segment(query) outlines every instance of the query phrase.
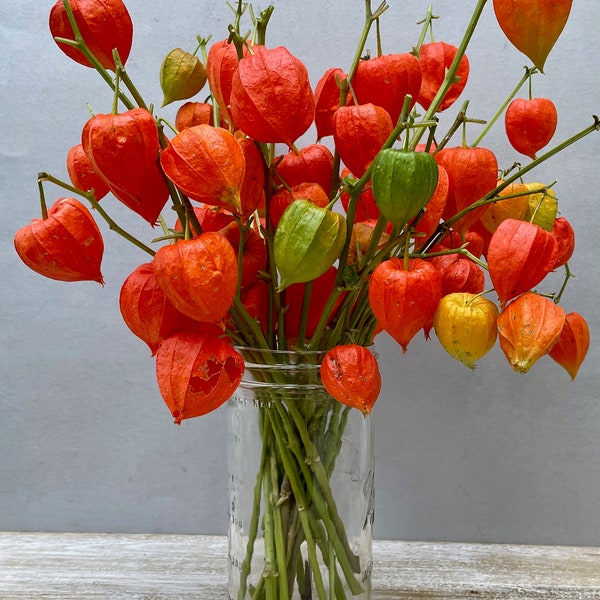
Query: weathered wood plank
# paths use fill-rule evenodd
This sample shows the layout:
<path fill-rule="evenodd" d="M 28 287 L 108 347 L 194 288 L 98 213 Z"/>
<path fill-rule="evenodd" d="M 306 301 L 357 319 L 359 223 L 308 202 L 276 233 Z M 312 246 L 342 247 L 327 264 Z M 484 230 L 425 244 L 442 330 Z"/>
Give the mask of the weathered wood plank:
<path fill-rule="evenodd" d="M 0 600 L 86 600 L 226 600 L 226 538 L 213 536 L 11 533 L 0 533 Z M 420 598 L 452 600 L 477 599 L 538 599 L 585 600 L 600 599 L 600 548 L 375 541 L 374 546 L 374 600 Z"/>

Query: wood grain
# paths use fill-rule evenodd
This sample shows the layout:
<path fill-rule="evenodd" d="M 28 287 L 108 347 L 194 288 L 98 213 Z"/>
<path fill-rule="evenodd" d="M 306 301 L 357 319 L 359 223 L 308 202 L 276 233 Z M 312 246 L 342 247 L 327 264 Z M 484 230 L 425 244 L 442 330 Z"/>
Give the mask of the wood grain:
<path fill-rule="evenodd" d="M 0 533 L 0 600 L 61 600 L 84 599 L 123 600 L 226 600 L 226 566 L 227 544 L 225 537 L 210 536 L 41 533 Z M 373 600 L 390 599 L 426 598 L 450 600 L 477 599 L 538 599 L 583 600 L 600 599 L 600 548 L 376 541 L 374 545 L 374 581 Z"/>

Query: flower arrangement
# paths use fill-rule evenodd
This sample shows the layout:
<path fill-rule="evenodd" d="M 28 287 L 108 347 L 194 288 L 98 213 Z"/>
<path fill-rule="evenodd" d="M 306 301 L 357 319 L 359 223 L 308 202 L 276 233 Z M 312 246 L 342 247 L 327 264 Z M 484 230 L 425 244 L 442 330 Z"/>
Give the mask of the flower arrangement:
<path fill-rule="evenodd" d="M 547 354 L 574 379 L 589 347 L 589 329 L 583 315 L 561 308 L 562 293 L 571 275 L 568 264 L 574 248 L 574 230 L 559 210 L 553 186 L 530 179 L 535 167 L 600 128 L 595 115 L 588 127 L 548 150 L 559 116 L 552 99 L 533 96 L 533 76 L 540 72 L 570 13 L 570 0 L 550 6 L 533 0 L 493 0 L 493 10 L 509 41 L 533 63 L 472 144 L 466 144 L 466 130 L 474 123 L 465 100 L 447 131 L 439 131 L 439 114 L 456 106 L 469 80 L 468 44 L 487 1 L 478 0 L 459 46 L 427 40 L 435 20 L 430 6 L 411 50 L 383 54 L 378 26 L 388 7 L 386 0 L 375 9 L 366 1 L 364 26 L 352 64 L 345 70 L 335 65 L 322 74 L 313 90 L 305 64 L 284 47 L 270 47 L 267 32 L 273 6 L 257 14 L 241 0 L 232 9 L 232 23 L 217 41 L 199 37 L 194 53 L 174 48 L 159 67 L 164 106 L 180 102 L 175 123 L 170 123 L 142 97 L 125 67 L 132 44 L 134 26 L 122 0 L 58 0 L 50 12 L 49 27 L 60 49 L 74 61 L 96 70 L 112 91 L 112 112 L 93 115 L 82 127 L 82 140 L 67 154 L 68 183 L 44 172 L 38 178 L 43 216 L 15 233 L 15 251 L 35 271 L 54 280 L 103 282 L 101 267 L 104 245 L 94 214 L 147 255 L 121 285 L 120 308 L 127 327 L 146 344 L 155 358 L 158 388 L 176 423 L 205 414 L 223 405 L 237 391 L 253 352 L 271 363 L 278 351 L 317 353 L 319 365 L 317 379 L 331 399 L 300 411 L 280 389 L 264 403 L 261 419 L 266 461 L 272 461 L 276 482 L 259 477 L 255 493 L 268 505 L 268 489 L 297 502 L 284 519 L 277 500 L 270 509 L 256 507 L 254 529 L 262 522 L 265 540 L 271 540 L 273 560 L 260 584 L 240 585 L 239 597 L 287 599 L 302 582 L 298 564 L 310 564 L 316 597 L 325 598 L 330 584 L 337 598 L 363 595 L 364 565 L 356 567 L 328 484 L 332 472 L 313 459 L 308 469 L 302 457 L 324 456 L 325 449 L 303 434 L 312 427 L 322 442 L 341 442 L 348 411 L 370 414 L 382 385 L 376 358 L 369 348 L 380 331 L 388 332 L 405 352 L 416 334 L 435 337 L 449 354 L 471 369 L 497 342 L 514 371 L 525 373 Z M 150 242 L 137 239 L 115 223 L 102 199 L 110 194 L 153 226 Z M 502 118 L 509 143 L 529 162 L 500 168 L 493 151 L 481 145 L 486 133 Z M 552 294 L 537 290 L 550 272 L 565 271 L 564 285 Z M 322 582 L 317 551 L 324 556 L 334 547 L 329 584 Z M 47 183 L 81 198 L 67 197 L 46 206 Z M 313 126 L 317 141 L 299 148 L 296 144 Z M 378 56 L 364 57 L 371 35 L 377 39 Z M 254 552 L 255 532 L 248 542 L 248 561 Z M 166 207 L 174 209 L 177 222 L 168 222 Z M 272 374 L 262 383 L 285 384 Z M 308 544 L 306 559 L 298 560 L 302 544 Z M 516 97 L 525 85 L 530 87 L 528 98 Z M 190 100 L 203 92 L 207 101 Z M 286 448 L 300 448 L 293 457 Z"/>

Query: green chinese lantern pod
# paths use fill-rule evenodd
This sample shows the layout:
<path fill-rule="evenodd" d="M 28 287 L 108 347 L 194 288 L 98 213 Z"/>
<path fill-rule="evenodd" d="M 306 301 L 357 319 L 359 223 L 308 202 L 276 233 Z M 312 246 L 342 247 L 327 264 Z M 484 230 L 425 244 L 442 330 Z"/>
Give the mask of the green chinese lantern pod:
<path fill-rule="evenodd" d="M 345 220 L 343 216 L 328 209 L 317 206 L 308 200 L 297 199 L 285 210 L 277 227 L 274 238 L 274 259 L 281 278 L 279 286 L 280 291 L 292 284 L 310 281 L 322 275 L 338 258 L 346 238 Z"/>
<path fill-rule="evenodd" d="M 164 96 L 162 106 L 164 107 L 174 101 L 188 99 L 196 95 L 205 85 L 207 78 L 205 68 L 197 56 L 191 54 L 185 51 L 180 48 L 176 48 L 167 54 L 160 69 L 160 83 Z"/>
<path fill-rule="evenodd" d="M 372 175 L 372 187 L 375 201 L 380 211 L 392 224 L 396 229 L 400 230 L 422 210 L 434 193 L 438 180 L 438 168 L 435 160 L 431 154 L 390 148 L 379 152 L 374 161 Z"/>

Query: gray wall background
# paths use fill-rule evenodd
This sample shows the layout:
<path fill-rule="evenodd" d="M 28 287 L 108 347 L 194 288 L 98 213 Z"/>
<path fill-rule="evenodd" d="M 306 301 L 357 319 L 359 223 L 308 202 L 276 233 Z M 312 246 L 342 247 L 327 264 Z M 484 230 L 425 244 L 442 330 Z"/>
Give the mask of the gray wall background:
<path fill-rule="evenodd" d="M 51 1 L 2 2 L 0 81 L 3 140 L 0 150 L 0 302 L 2 318 L 0 353 L 0 530 L 223 533 L 227 524 L 225 409 L 175 427 L 158 393 L 149 352 L 123 325 L 117 305 L 121 281 L 146 257 L 99 223 L 105 235 L 104 288 L 92 283 L 67 284 L 44 279 L 22 265 L 11 247 L 14 232 L 38 215 L 36 173 L 42 169 L 66 180 L 64 156 L 79 139 L 88 101 L 96 112 L 110 112 L 111 94 L 95 73 L 68 60 L 55 46 L 46 27 Z M 599 133 L 581 141 L 573 151 L 551 160 L 536 172 L 537 181 L 554 181 L 561 209 L 577 230 L 577 252 L 570 265 L 575 275 L 564 296 L 563 307 L 586 315 L 592 332 L 592 347 L 575 383 L 550 359 L 541 360 L 527 376 L 514 374 L 497 347 L 473 373 L 446 355 L 436 340 L 414 339 L 406 356 L 384 335 L 377 342 L 385 386 L 374 412 L 376 435 L 376 535 L 381 538 L 600 545 L 600 387 L 598 233 L 600 222 L 598 153 Z M 569 23 L 547 62 L 546 75 L 534 77 L 534 94 L 553 97 L 560 111 L 556 143 L 591 123 L 591 115 L 600 111 L 600 56 L 596 42 L 600 3 L 575 1 Z M 127 69 L 145 97 L 160 105 L 158 72 L 163 56 L 177 45 L 193 51 L 196 34 L 225 38 L 229 15 L 224 2 L 175 0 L 168 3 L 129 0 L 136 38 Z M 314 84 L 328 66 L 349 67 L 362 24 L 362 1 L 277 2 L 268 39 L 271 46 L 284 43 L 307 64 Z M 463 98 L 471 98 L 470 116 L 488 119 L 521 76 L 527 60 L 502 37 L 489 1 L 469 53 L 473 73 Z M 382 24 L 384 52 L 408 51 L 415 42 L 429 1 L 391 2 Z M 436 39 L 457 44 L 475 3 L 440 0 L 434 3 Z M 141 221 L 107 197 L 105 207 L 127 229 L 149 241 L 153 236 Z M 505 142 L 501 124 L 486 140 L 505 168 L 519 158 Z M 47 186 L 48 202 L 64 194 Z M 175 107 L 161 113 L 172 118 Z"/>

